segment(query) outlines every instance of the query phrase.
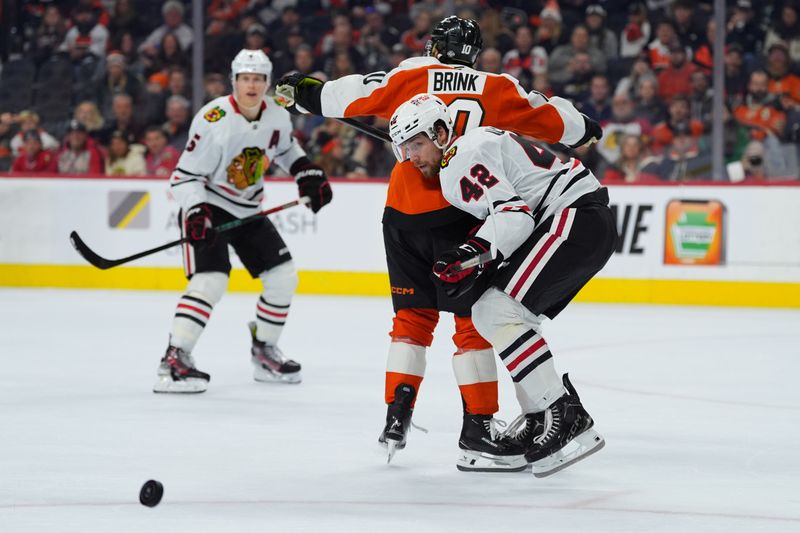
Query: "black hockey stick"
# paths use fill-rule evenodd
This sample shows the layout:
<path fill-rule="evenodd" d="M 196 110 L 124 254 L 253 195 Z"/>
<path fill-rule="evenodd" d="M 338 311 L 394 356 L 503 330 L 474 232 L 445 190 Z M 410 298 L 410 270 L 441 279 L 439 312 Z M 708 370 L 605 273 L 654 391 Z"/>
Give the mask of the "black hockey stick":
<path fill-rule="evenodd" d="M 361 132 L 383 142 L 391 143 L 392 141 L 388 133 L 382 130 L 355 119 L 349 118 L 335 118 L 333 119 L 348 125 Z"/>
<path fill-rule="evenodd" d="M 76 231 L 71 231 L 70 236 L 70 241 L 78 253 L 92 265 L 103 270 L 115 267 L 153 254 L 190 241 L 189 237 L 185 237 L 120 259 L 105 259 L 92 250 L 81 238 Z M 213 228 L 215 232 L 222 233 L 260 219 L 266 216 L 300 204 L 307 204 L 309 200 L 306 196 L 298 199 L 260 212 L 245 218 L 231 221 Z"/>

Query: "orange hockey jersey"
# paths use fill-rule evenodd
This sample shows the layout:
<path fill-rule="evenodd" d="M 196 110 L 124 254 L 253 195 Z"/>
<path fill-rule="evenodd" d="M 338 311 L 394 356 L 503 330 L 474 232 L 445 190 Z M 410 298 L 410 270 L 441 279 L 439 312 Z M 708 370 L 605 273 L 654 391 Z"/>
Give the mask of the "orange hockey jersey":
<path fill-rule="evenodd" d="M 350 75 L 325 83 L 321 90 L 320 101 L 322 115 L 329 117 L 379 116 L 388 119 L 401 104 L 419 93 L 431 93 L 442 99 L 451 109 L 457 135 L 477 126 L 490 126 L 528 136 L 550 143 L 576 144 L 586 133 L 584 118 L 569 101 L 559 97 L 549 99 L 537 92 L 526 93 L 517 80 L 506 74 L 492 74 L 457 65 L 446 65 L 431 57 L 414 57 L 406 60 L 389 73 L 379 72 L 366 75 Z M 409 161 L 394 166 L 390 179 L 383 223 L 411 227 L 430 227 L 447 223 L 463 215 L 444 199 L 438 182 L 425 178 Z"/>

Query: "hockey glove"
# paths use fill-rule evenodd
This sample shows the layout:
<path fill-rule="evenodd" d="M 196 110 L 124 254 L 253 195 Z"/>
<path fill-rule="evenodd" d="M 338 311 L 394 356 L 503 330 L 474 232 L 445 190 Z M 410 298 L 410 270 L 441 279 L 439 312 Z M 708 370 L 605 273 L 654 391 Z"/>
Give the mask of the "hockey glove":
<path fill-rule="evenodd" d="M 583 145 L 587 145 L 590 146 L 600 140 L 603 136 L 603 132 L 600 124 L 582 113 L 585 126 L 585 134 L 579 141 L 569 148 L 576 148 Z"/>
<path fill-rule="evenodd" d="M 188 210 L 185 217 L 185 233 L 192 245 L 197 245 L 206 246 L 212 244 L 215 239 L 216 234 L 212 226 L 212 213 L 207 203 L 201 203 Z"/>
<path fill-rule="evenodd" d="M 300 197 L 307 196 L 310 200 L 308 207 L 316 214 L 322 207 L 330 202 L 332 198 L 332 191 L 324 171 L 318 165 L 308 164 L 300 169 L 294 176 L 296 180 Z"/>
<path fill-rule="evenodd" d="M 323 82 L 318 79 L 298 73 L 294 73 L 284 76 L 276 83 L 276 94 L 275 101 L 280 105 L 288 109 L 294 107 L 297 103 L 307 110 L 315 114 L 321 114 L 321 107 L 320 98 Z"/>
<path fill-rule="evenodd" d="M 476 266 L 461 269 L 462 263 L 479 257 L 490 251 L 490 243 L 479 237 L 473 237 L 457 248 L 443 253 L 436 261 L 433 266 L 433 273 L 435 281 L 444 288 L 446 295 L 451 298 L 456 298 L 470 290 L 479 276 L 483 273 L 486 263 L 480 263 Z"/>

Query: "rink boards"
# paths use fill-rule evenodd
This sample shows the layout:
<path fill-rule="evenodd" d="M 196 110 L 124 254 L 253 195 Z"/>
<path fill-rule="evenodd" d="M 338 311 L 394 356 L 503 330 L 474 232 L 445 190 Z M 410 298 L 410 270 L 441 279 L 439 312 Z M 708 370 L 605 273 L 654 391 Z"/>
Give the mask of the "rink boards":
<path fill-rule="evenodd" d="M 800 186 L 727 186 L 723 185 L 661 186 L 610 186 L 610 195 L 620 235 L 617 251 L 602 272 L 577 296 L 580 301 L 607 302 L 800 307 Z M 181 290 L 185 285 L 179 247 L 103 272 L 87 264 L 72 248 L 67 237 L 73 229 L 100 255 L 114 260 L 178 238 L 177 205 L 170 196 L 168 183 L 164 178 L 2 177 L 0 186 L 0 286 L 149 289 Z M 291 250 L 300 273 L 299 292 L 307 294 L 389 295 L 389 286 L 381 237 L 381 217 L 386 191 L 385 180 L 335 180 L 333 203 L 314 216 L 306 208 L 295 208 L 271 216 Z M 265 208 L 296 198 L 296 187 L 291 180 L 269 180 L 265 188 Z M 236 291 L 260 290 L 234 257 L 230 289 Z"/>

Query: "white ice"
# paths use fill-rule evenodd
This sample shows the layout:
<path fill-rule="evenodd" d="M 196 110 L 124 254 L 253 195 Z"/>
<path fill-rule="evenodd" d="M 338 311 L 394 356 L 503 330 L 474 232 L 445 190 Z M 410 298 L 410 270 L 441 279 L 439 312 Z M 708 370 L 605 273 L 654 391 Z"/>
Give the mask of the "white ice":
<path fill-rule="evenodd" d="M 414 418 L 431 432 L 412 431 L 408 445 L 389 466 L 376 440 L 384 419 L 383 376 L 392 307 L 387 299 L 297 297 L 281 343 L 285 353 L 303 363 L 304 382 L 297 386 L 252 382 L 246 321 L 251 320 L 256 296 L 230 293 L 221 302 L 195 352 L 199 368 L 213 376 L 207 393 L 192 396 L 156 395 L 150 392 L 178 294 L 167 292 L 0 290 L 0 532 L 335 532 L 372 531 L 691 532 L 800 532 L 800 403 L 796 381 L 800 368 L 800 311 L 574 304 L 543 330 L 561 372 L 568 371 L 608 445 L 600 453 L 547 479 L 537 479 L 529 472 L 513 474 L 468 474 L 454 468 L 462 410 L 451 368 L 452 319 L 442 316 Z M 164 501 L 152 510 L 138 504 L 139 487 L 150 477 L 165 483 Z M 501 366 L 501 417 L 510 420 L 518 413 L 510 381 Z"/>

